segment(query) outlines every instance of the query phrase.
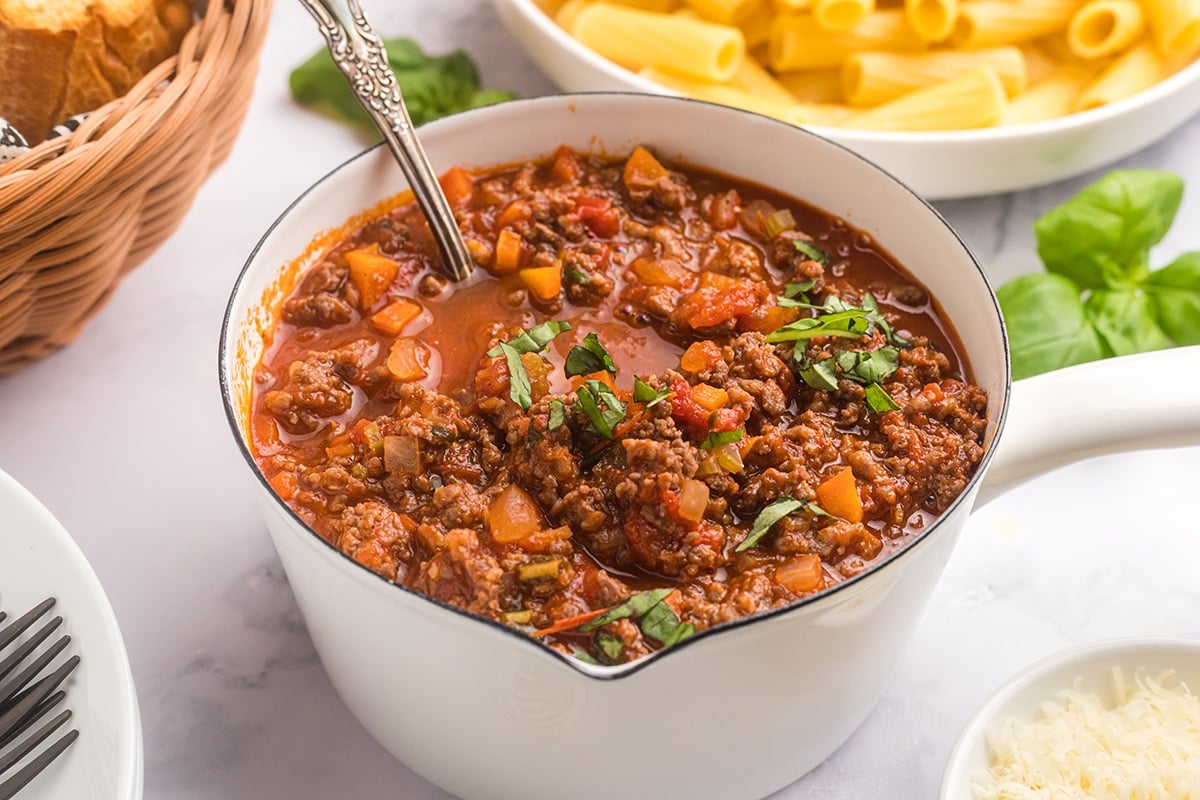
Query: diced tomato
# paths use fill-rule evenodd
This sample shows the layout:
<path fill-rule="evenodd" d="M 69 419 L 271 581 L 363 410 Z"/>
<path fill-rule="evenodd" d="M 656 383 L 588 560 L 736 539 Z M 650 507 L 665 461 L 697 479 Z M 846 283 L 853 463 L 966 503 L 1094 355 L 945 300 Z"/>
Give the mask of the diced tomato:
<path fill-rule="evenodd" d="M 741 411 L 733 408 L 720 408 L 715 411 L 711 411 L 698 402 L 694 388 L 681 377 L 674 377 L 670 383 L 672 416 L 694 439 L 701 440 L 711 432 L 722 432 L 731 431 L 741 426 L 743 421 Z"/>
<path fill-rule="evenodd" d="M 760 303 L 760 293 L 754 284 L 738 286 L 730 290 L 722 290 L 712 286 L 701 288 L 684 297 L 671 315 L 671 321 L 677 324 L 687 325 L 693 329 L 704 329 L 714 327 L 750 314 Z"/>
<path fill-rule="evenodd" d="M 581 168 L 577 154 L 569 146 L 563 145 L 556 150 L 551 168 L 551 172 L 555 178 L 564 183 L 577 183 L 581 172 Z"/>
<path fill-rule="evenodd" d="M 713 414 L 710 422 L 712 431 L 717 432 L 726 432 L 734 430 L 741 426 L 742 422 L 742 414 L 740 410 L 731 408 L 720 408 Z"/>
<path fill-rule="evenodd" d="M 653 525 L 636 511 L 629 511 L 626 515 L 622 526 L 630 552 L 638 562 L 644 566 L 651 568 L 661 563 L 663 554 L 675 550 L 678 545 L 678 532 L 674 535 Z"/>
<path fill-rule="evenodd" d="M 588 195 L 578 195 L 572 198 L 575 206 L 568 216 L 583 222 L 595 236 L 602 238 L 610 238 L 620 233 L 620 215 L 608 198 Z"/>

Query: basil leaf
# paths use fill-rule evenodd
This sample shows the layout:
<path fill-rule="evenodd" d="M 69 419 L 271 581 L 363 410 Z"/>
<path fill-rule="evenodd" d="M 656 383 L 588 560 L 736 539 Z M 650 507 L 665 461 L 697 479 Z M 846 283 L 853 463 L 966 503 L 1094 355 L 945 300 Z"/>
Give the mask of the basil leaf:
<path fill-rule="evenodd" d="M 510 387 L 509 392 L 511 400 L 524 410 L 528 410 L 532 406 L 531 386 L 529 378 L 519 353 L 513 346 L 506 342 L 501 342 L 498 346 L 500 352 L 504 355 L 508 369 Z"/>
<path fill-rule="evenodd" d="M 1001 286 L 996 292 L 1005 318 L 1010 344 L 1014 377 L 1020 379 L 1070 365 L 1097 360 L 1108 355 L 1109 351 L 1085 315 L 1079 289 L 1072 281 L 1058 274 L 1038 273 L 1019 277 Z"/>
<path fill-rule="evenodd" d="M 668 604 L 660 602 L 648 609 L 640 620 L 639 625 L 644 635 L 667 648 L 695 632 L 691 624 L 681 624 L 678 617 Z"/>
<path fill-rule="evenodd" d="M 710 432 L 700 445 L 701 449 L 707 450 L 719 446 L 740 441 L 742 440 L 744 433 L 744 429 L 738 428 L 730 431 L 716 432 L 717 431 Z"/>
<path fill-rule="evenodd" d="M 837 355 L 853 352 L 853 363 L 848 366 L 844 365 L 839 361 L 845 375 L 855 381 L 863 384 L 878 383 L 890 376 L 898 368 L 899 360 L 899 352 L 896 348 L 884 346 L 872 351 L 861 352 L 843 351 Z"/>
<path fill-rule="evenodd" d="M 798 238 L 794 238 L 790 240 L 795 249 L 806 256 L 810 259 L 823 265 L 827 264 L 829 259 L 826 253 L 811 243 Z"/>
<path fill-rule="evenodd" d="M 624 653 L 625 647 L 623 642 L 620 638 L 599 630 L 594 638 L 596 649 L 603 659 L 604 663 L 611 664 L 618 663 Z"/>
<path fill-rule="evenodd" d="M 553 320 L 549 320 L 527 330 L 523 330 L 519 335 L 494 347 L 487 352 L 487 356 L 494 357 L 500 355 L 502 344 L 507 344 L 519 353 L 540 353 L 557 335 L 572 329 L 569 322 Z"/>
<path fill-rule="evenodd" d="M 668 397 L 670 393 L 669 389 L 656 390 L 639 378 L 635 376 L 634 385 L 634 401 L 645 403 L 645 408 L 649 409 L 660 403 Z"/>
<path fill-rule="evenodd" d="M 578 659 L 586 663 L 596 666 L 601 666 L 600 662 L 585 651 L 579 651 L 573 654 Z"/>
<path fill-rule="evenodd" d="M 663 599 L 674 590 L 670 588 L 662 588 L 639 593 L 610 609 L 604 614 L 581 625 L 579 631 L 591 631 L 618 620 L 633 617 L 642 617 L 653 607 L 661 603 Z"/>
<path fill-rule="evenodd" d="M 565 361 L 564 370 L 567 377 L 591 374 L 603 370 L 615 375 L 616 369 L 612 358 L 601 344 L 596 333 L 592 332 L 585 337 L 582 345 L 576 345 L 571 348 Z"/>
<path fill-rule="evenodd" d="M 889 343 L 902 347 L 910 347 L 912 343 L 896 334 L 891 324 L 882 313 L 873 294 L 868 292 L 864 296 L 862 302 L 862 308 L 869 313 L 872 320 L 881 330 Z"/>
<path fill-rule="evenodd" d="M 1159 326 L 1176 345 L 1189 345 L 1200 344 L 1200 252 L 1190 252 L 1182 255 L 1166 267 L 1152 272 L 1142 287 L 1151 294 L 1157 315 Z"/>
<path fill-rule="evenodd" d="M 803 281 L 789 283 L 784 286 L 784 296 L 790 299 L 798 297 L 802 297 L 815 286 L 816 281 L 811 279 Z"/>
<path fill-rule="evenodd" d="M 900 407 L 888 393 L 877 383 L 872 383 L 865 387 L 865 399 L 870 410 L 874 413 L 884 413 L 890 411 L 898 410 Z"/>
<path fill-rule="evenodd" d="M 557 430 L 565 424 L 565 407 L 561 400 L 553 399 L 548 402 L 548 414 L 547 431 L 552 432 Z"/>
<path fill-rule="evenodd" d="M 1115 355 L 1124 355 L 1166 348 L 1171 344 L 1156 321 L 1154 303 L 1150 295 L 1140 290 L 1098 290 L 1093 292 L 1084 303 L 1084 313 L 1110 351 Z"/>
<path fill-rule="evenodd" d="M 806 500 L 786 496 L 773 501 L 763 508 L 756 517 L 746 538 L 735 548 L 735 552 L 742 552 L 756 545 L 775 523 L 787 516 L 805 508 L 808 504 Z"/>
<path fill-rule="evenodd" d="M 592 277 L 587 271 L 577 268 L 564 269 L 563 277 L 566 283 L 570 285 L 586 285 L 592 283 Z"/>
<path fill-rule="evenodd" d="M 614 438 L 613 428 L 625 418 L 626 411 L 625 406 L 606 384 L 596 380 L 588 380 L 576 390 L 578 405 L 588 419 L 594 431 L 599 435 L 610 439 Z"/>
<path fill-rule="evenodd" d="M 398 38 L 384 40 L 389 62 L 402 92 L 412 121 L 418 125 L 454 112 L 515 98 L 511 92 L 479 89 L 478 73 L 470 58 L 460 49 L 443 56 L 427 56 L 412 39 Z M 374 125 L 353 94 L 346 79 L 333 63 L 326 49 L 322 49 L 290 73 L 289 83 L 293 99 L 298 103 L 362 127 L 373 136 L 378 136 Z"/>
<path fill-rule="evenodd" d="M 771 343 L 806 340 L 821 337 L 828 337 L 857 339 L 869 331 L 872 323 L 860 310 L 854 308 L 836 313 L 801 319 L 777 329 L 766 336 L 764 341 Z"/>
<path fill-rule="evenodd" d="M 1034 225 L 1039 254 L 1048 271 L 1071 279 L 1082 289 L 1120 288 L 1144 279 L 1149 271 L 1148 255 L 1150 248 L 1161 240 L 1170 227 L 1180 205 L 1183 189 L 1182 178 L 1167 172 L 1148 170 L 1120 170 L 1109 173 L 1071 199 L 1042 216 Z"/>
<path fill-rule="evenodd" d="M 812 388 L 836 391 L 838 387 L 837 364 L 835 359 L 830 358 L 817 361 L 810 361 L 805 364 L 798 364 L 797 373 L 806 384 Z M 798 347 L 796 352 L 800 352 Z"/>

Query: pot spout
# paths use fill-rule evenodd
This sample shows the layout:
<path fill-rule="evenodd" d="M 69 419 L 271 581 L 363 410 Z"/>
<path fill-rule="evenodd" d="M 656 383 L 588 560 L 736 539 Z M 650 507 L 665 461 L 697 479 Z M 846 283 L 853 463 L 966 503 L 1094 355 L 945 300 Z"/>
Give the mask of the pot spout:
<path fill-rule="evenodd" d="M 1073 462 L 1105 454 L 1132 450 L 1200 445 L 1200 346 L 1191 346 L 1088 363 L 1014 382 L 1012 387 L 1006 427 L 977 497 L 976 509 L 1033 477 Z"/>

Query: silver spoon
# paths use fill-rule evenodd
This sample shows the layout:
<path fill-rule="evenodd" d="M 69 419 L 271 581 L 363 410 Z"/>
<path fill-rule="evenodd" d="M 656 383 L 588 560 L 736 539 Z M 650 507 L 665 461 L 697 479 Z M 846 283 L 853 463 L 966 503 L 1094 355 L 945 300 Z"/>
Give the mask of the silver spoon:
<path fill-rule="evenodd" d="M 442 256 L 444 271 L 456 282 L 468 278 L 473 268 L 473 260 L 466 247 L 452 211 L 417 136 L 389 63 L 382 40 L 373 30 L 357 0 L 299 0 L 317 21 L 333 61 L 346 77 L 359 101 L 373 121 L 400 165 L 429 224 Z"/>

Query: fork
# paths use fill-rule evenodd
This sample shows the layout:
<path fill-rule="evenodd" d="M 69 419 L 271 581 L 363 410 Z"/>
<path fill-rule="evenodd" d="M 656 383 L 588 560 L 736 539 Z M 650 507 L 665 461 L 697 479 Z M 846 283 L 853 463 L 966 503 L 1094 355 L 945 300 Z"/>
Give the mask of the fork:
<path fill-rule="evenodd" d="M 61 736 L 6 778 L 9 773 L 71 718 L 73 712 L 64 709 L 45 722 L 49 713 L 65 699 L 65 692 L 59 688 L 79 663 L 79 656 L 73 655 L 46 675 L 41 675 L 70 642 L 70 635 L 61 636 L 42 651 L 37 651 L 62 624 L 62 616 L 56 616 L 43 624 L 23 641 L 17 639 L 46 615 L 55 604 L 55 598 L 49 598 L 0 630 L 0 779 L 0 800 L 9 800 L 69 747 L 79 735 L 74 729 Z M 6 619 L 6 615 L 0 611 L 0 623 Z"/>

